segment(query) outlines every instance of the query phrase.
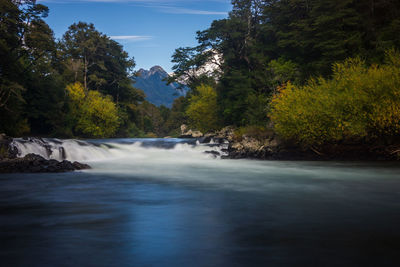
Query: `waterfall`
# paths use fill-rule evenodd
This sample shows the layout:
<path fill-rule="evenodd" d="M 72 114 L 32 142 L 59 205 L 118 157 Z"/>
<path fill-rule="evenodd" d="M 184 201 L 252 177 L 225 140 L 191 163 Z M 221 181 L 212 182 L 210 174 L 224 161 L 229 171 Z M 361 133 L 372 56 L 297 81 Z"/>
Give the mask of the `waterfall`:
<path fill-rule="evenodd" d="M 167 154 L 167 157 L 180 155 L 179 157 L 204 157 L 208 158 L 219 157 L 226 154 L 223 150 L 227 148 L 227 144 L 217 144 L 213 141 L 208 144 L 201 144 L 195 139 L 190 140 L 182 139 L 116 139 L 94 140 L 85 140 L 65 139 L 65 140 L 49 138 L 15 138 L 11 145 L 17 148 L 19 158 L 31 153 L 37 154 L 47 159 L 78 161 L 88 162 L 93 161 L 100 161 L 110 159 L 133 159 L 148 156 L 154 157 L 157 154 Z"/>

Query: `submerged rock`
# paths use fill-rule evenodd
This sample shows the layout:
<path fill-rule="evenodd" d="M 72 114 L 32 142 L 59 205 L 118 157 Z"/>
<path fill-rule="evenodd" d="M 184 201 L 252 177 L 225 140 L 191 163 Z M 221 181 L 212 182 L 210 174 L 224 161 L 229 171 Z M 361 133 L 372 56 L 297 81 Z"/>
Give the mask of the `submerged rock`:
<path fill-rule="evenodd" d="M 214 133 L 208 133 L 203 136 L 203 137 L 199 139 L 200 143 L 210 143 L 214 138 L 216 134 Z"/>
<path fill-rule="evenodd" d="M 62 172 L 66 172 L 78 170 L 88 169 L 92 168 L 88 165 L 77 162 L 72 162 L 65 160 L 61 161 L 53 160 L 54 159 L 48 160 L 38 155 L 34 154 L 29 154 L 22 158 L 16 158 L 10 159 L 8 158 L 0 160 L 0 173 L 35 173 L 56 172 L 54 173 Z"/>
<path fill-rule="evenodd" d="M 206 151 L 203 153 L 209 154 L 215 157 L 221 156 L 220 152 L 213 150 L 209 150 L 211 151 Z"/>

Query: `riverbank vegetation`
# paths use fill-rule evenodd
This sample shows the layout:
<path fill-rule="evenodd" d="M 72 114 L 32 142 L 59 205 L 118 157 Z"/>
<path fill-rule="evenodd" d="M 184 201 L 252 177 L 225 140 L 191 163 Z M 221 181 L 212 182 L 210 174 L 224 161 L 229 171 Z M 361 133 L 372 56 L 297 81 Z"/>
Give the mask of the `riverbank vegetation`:
<path fill-rule="evenodd" d="M 303 86 L 296 86 L 289 83 L 282 86 L 277 94 L 272 99 L 270 116 L 274 124 L 274 129 L 283 137 L 307 144 L 322 144 L 328 142 L 338 142 L 344 140 L 355 140 L 368 143 L 378 140 L 392 141 L 399 136 L 400 128 L 400 54 L 392 50 L 387 53 L 386 63 L 367 67 L 366 62 L 358 58 L 348 59 L 342 63 L 334 63 L 332 78 L 326 79 L 321 77 L 311 79 Z"/>
<path fill-rule="evenodd" d="M 228 125 L 236 126 L 238 135 L 249 134 L 261 138 L 274 132 L 283 138 L 307 146 L 349 142 L 398 144 L 400 129 L 399 98 L 400 2 L 385 0 L 314 0 L 232 0 L 232 10 L 227 18 L 213 21 L 208 29 L 197 32 L 198 46 L 177 48 L 172 58 L 174 73 L 167 82 L 182 82 L 192 89 L 187 95 L 176 99 L 171 109 L 156 106 L 144 100 L 144 93 L 134 87 L 135 63 L 118 43 L 96 30 L 94 25 L 81 22 L 72 24 L 60 40 L 55 40 L 53 33 L 44 20 L 50 10 L 33 0 L 19 1 L 1 1 L 0 40 L 0 131 L 12 135 L 30 134 L 63 137 L 147 137 L 179 135 L 180 124 L 187 124 L 204 132 L 216 130 Z"/>
<path fill-rule="evenodd" d="M 382 143 L 398 143 L 400 122 L 399 111 L 400 35 L 396 34 L 400 29 L 400 2 L 381 0 L 340 1 L 330 0 L 308 1 L 232 0 L 233 9 L 228 18 L 214 21 L 209 29 L 197 32 L 198 46 L 178 48 L 173 56 L 175 75 L 169 81 L 187 80 L 194 89 L 188 100 L 198 94 L 196 87 L 200 84 L 207 84 L 216 90 L 217 114 L 220 126 L 233 125 L 239 128 L 238 133 L 246 134 L 246 129 L 258 129 L 256 136 L 264 136 L 259 130 L 274 131 L 281 137 L 305 146 L 320 145 L 330 143 L 357 142 L 370 145 L 378 140 Z M 216 57 L 221 58 L 210 72 L 204 72 L 205 66 L 215 62 Z M 205 77 L 215 78 L 211 83 Z"/>
<path fill-rule="evenodd" d="M 143 92 L 133 87 L 135 74 L 134 69 L 135 63 L 122 48 L 119 44 L 95 29 L 94 25 L 82 22 L 72 24 L 60 40 L 55 40 L 53 32 L 43 19 L 50 13 L 47 7 L 32 0 L 20 1 L 6 0 L 0 2 L 0 131 L 13 136 L 29 135 L 67 137 L 87 137 L 91 138 L 112 137 L 144 136 L 149 132 L 156 131 L 156 135 L 164 133 L 155 127 L 163 122 L 161 114 L 166 111 L 145 101 Z"/>

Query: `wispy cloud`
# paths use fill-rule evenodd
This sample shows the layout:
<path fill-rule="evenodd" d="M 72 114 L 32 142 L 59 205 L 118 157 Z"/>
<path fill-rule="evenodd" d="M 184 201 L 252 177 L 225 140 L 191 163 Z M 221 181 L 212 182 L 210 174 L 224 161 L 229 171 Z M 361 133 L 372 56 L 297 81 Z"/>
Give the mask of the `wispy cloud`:
<path fill-rule="evenodd" d="M 58 3 L 63 4 L 78 3 L 121 3 L 132 4 L 150 8 L 154 8 L 159 10 L 160 12 L 174 14 L 179 14 L 202 15 L 219 15 L 224 16 L 228 14 L 228 12 L 209 10 L 194 9 L 181 7 L 180 6 L 189 4 L 190 3 L 208 2 L 221 3 L 230 3 L 230 0 L 67 0 L 38 0 L 38 2 L 49 3 Z"/>
<path fill-rule="evenodd" d="M 191 9 L 175 7 L 165 6 L 158 6 L 158 7 L 162 12 L 174 14 L 183 14 L 202 15 L 226 15 L 229 13 L 227 12 L 213 11 L 203 10 Z"/>
<path fill-rule="evenodd" d="M 115 36 L 110 36 L 111 39 L 116 40 L 129 42 L 133 42 L 149 40 L 153 38 L 152 36 L 147 36 L 129 35 L 113 35 Z"/>

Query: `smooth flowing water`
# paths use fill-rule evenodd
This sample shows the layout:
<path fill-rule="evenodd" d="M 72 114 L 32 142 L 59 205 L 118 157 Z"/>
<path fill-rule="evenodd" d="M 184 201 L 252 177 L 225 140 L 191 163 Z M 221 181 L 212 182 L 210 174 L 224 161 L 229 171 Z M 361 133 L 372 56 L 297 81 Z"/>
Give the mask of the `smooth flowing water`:
<path fill-rule="evenodd" d="M 15 143 L 22 156 L 33 151 L 48 158 L 76 160 L 90 164 L 93 170 L 59 174 L 0 174 L 0 266 L 400 266 L 400 167 L 395 163 L 319 162 L 297 162 L 242 160 L 223 160 L 204 151 L 213 150 L 221 152 L 221 145 L 202 145 L 190 140 L 166 139 L 114 139 L 89 141 L 63 140 L 46 140 L 47 148 L 42 144 L 20 140 Z"/>

